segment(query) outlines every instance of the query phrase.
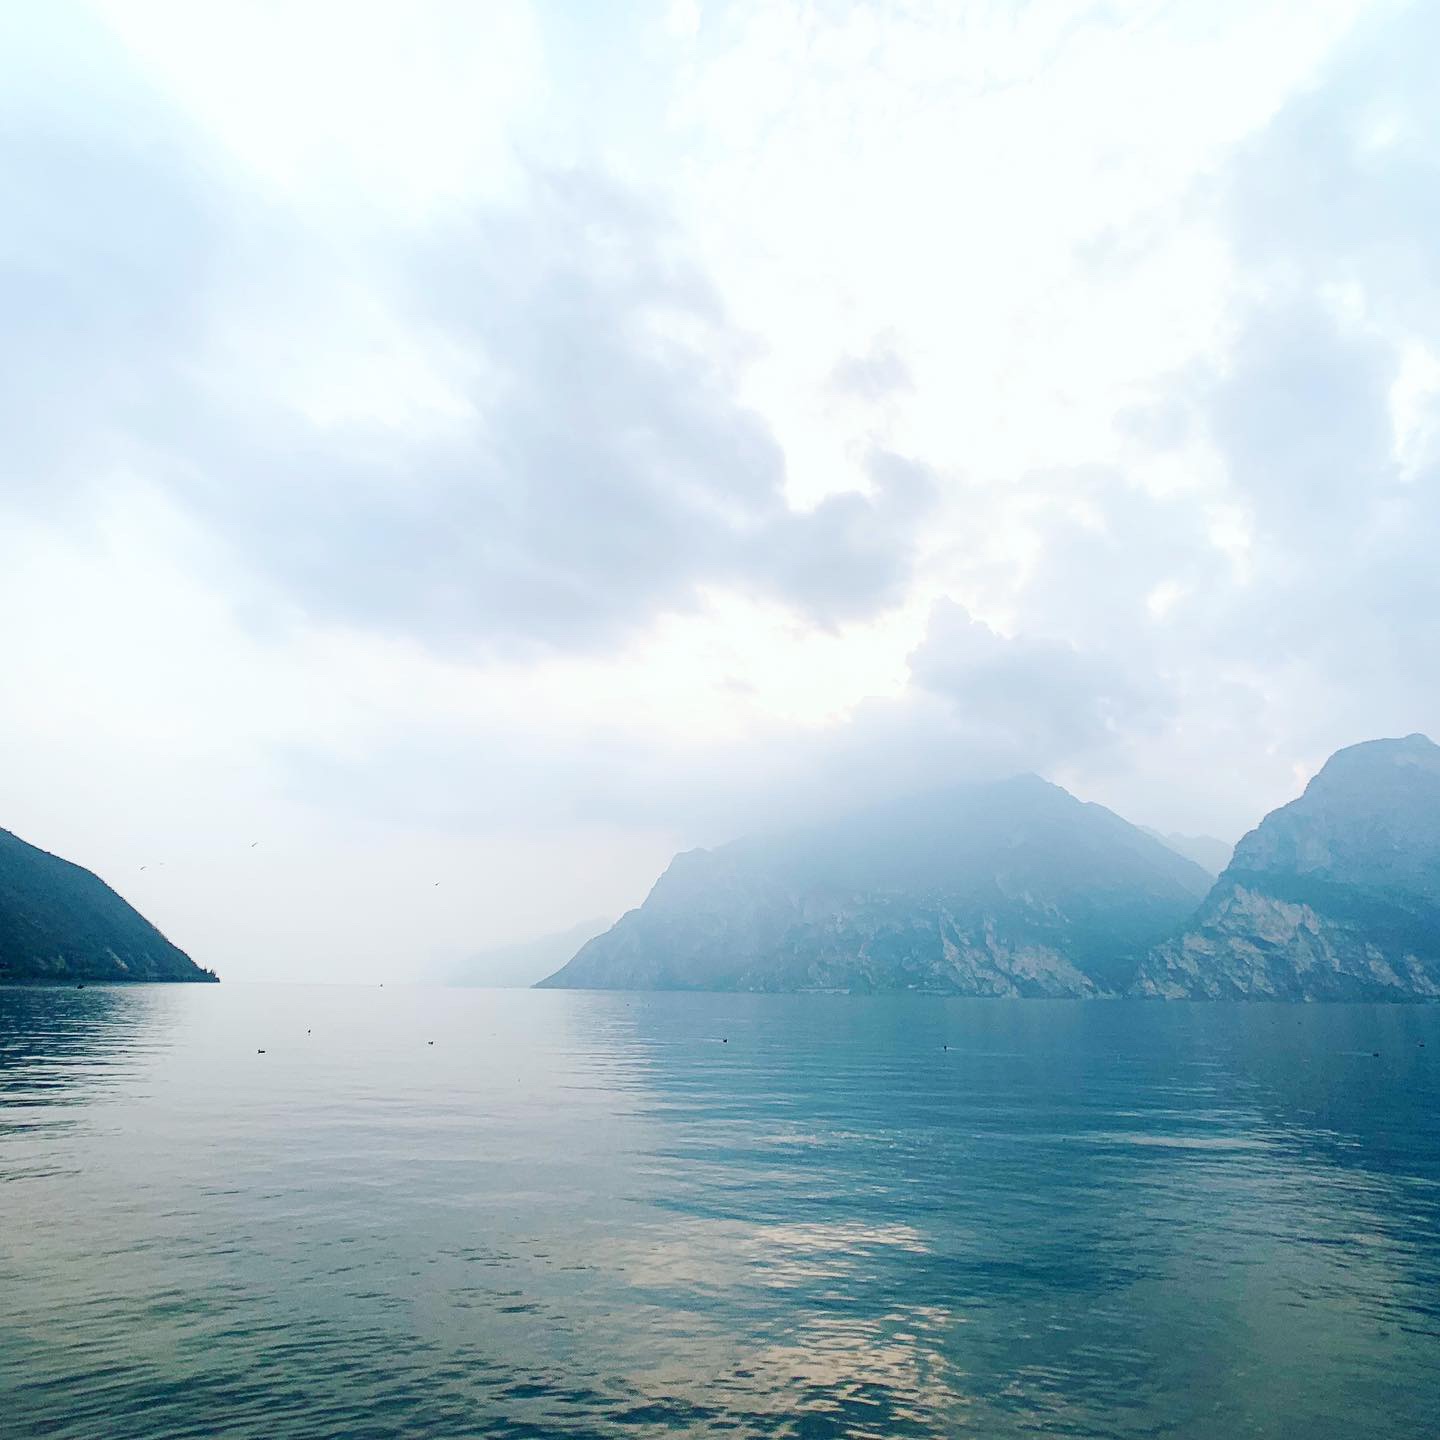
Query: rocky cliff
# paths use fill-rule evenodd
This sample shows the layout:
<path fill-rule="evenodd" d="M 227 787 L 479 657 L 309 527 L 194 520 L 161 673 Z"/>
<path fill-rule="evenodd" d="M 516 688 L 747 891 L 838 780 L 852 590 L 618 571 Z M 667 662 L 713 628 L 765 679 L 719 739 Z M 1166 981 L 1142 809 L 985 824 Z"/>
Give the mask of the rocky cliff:
<path fill-rule="evenodd" d="M 875 991 L 909 989 L 958 994 L 1020 996 L 1080 996 L 1118 992 L 1129 986 L 1147 949 L 1191 913 L 1211 880 L 1202 870 L 1116 815 L 1031 775 L 961 787 L 875 809 L 842 822 L 678 855 L 644 903 L 586 946 L 543 985 L 572 988 Z"/>
<path fill-rule="evenodd" d="M 1316 999 L 1416 999 L 1440 997 L 1440 748 L 1418 733 L 1402 739 L 1372 741 L 1336 752 L 1298 799 L 1272 813 L 1240 842 L 1229 865 L 1184 933 L 1155 949 L 1142 966 L 1135 987 L 1140 994 L 1168 997 Z"/>

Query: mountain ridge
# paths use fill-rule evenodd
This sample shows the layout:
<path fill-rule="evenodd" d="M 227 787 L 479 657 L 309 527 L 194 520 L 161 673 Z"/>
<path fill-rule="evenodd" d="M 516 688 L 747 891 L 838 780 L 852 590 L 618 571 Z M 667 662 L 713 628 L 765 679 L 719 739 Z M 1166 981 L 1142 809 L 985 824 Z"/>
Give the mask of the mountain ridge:
<path fill-rule="evenodd" d="M 1094 995 L 1123 989 L 1149 946 L 1183 922 L 1212 879 L 1199 867 L 1106 809 L 1029 774 L 891 800 L 836 822 L 740 839 L 715 849 L 684 851 L 673 859 L 643 902 L 539 984 L 544 988 L 811 989 L 920 989 L 955 994 Z"/>
<path fill-rule="evenodd" d="M 218 975 L 199 966 L 93 872 L 20 839 L 8 830 L 0 829 L 0 984 L 131 981 L 218 981 Z"/>
<path fill-rule="evenodd" d="M 1191 835 L 1175 832 L 1162 832 L 1151 827 L 1142 825 L 1137 827 L 1181 855 L 1197 864 L 1213 877 L 1217 877 L 1225 869 L 1233 855 L 1234 846 L 1213 836 L 1207 835 Z"/>
<path fill-rule="evenodd" d="M 1164 998 L 1230 998 L 1387 1000 L 1440 998 L 1440 748 L 1420 733 L 1399 738 L 1371 740 L 1334 752 L 1296 799 L 1270 813 L 1236 845 L 1235 854 L 1188 926 L 1147 955 L 1137 974 L 1136 993 Z"/>
<path fill-rule="evenodd" d="M 556 964 L 568 960 L 579 946 L 608 928 L 612 922 L 609 918 L 595 917 L 560 930 L 492 946 L 473 952 L 446 972 L 445 984 L 461 988 L 528 988 L 551 972 Z"/>

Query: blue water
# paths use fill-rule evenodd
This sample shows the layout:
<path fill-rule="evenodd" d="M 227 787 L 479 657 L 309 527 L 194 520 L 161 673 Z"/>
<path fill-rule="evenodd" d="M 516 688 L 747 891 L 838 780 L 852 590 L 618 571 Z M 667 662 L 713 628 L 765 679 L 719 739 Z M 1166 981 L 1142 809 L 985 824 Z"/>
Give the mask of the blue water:
<path fill-rule="evenodd" d="M 930 1436 L 1429 1437 L 1440 1419 L 1440 1007 L 1310 1007 L 944 1000 L 924 997 L 642 995 L 229 986 L 0 990 L 0 1434 L 102 1440 L 162 1437 Z"/>

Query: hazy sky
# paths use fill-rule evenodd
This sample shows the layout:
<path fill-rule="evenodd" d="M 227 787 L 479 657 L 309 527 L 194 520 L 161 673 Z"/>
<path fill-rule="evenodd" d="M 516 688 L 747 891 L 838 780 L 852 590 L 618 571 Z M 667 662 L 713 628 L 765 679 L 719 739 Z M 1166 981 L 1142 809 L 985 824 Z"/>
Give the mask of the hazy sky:
<path fill-rule="evenodd" d="M 898 0 L 894 3 L 170 3 L 7 5 L 0 14 L 0 825 L 95 869 L 195 956 L 230 979 L 426 976 L 468 951 L 636 905 L 673 850 L 968 773 L 1034 769 L 1145 824 L 1236 838 L 1343 743 L 1440 727 L 1440 86 L 1440 7 L 1342 0 Z"/>

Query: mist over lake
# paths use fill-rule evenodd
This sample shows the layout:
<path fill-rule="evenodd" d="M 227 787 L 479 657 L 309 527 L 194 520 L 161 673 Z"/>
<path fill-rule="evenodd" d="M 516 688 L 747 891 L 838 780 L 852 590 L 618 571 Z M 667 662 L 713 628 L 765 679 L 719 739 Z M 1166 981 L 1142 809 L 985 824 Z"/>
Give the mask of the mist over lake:
<path fill-rule="evenodd" d="M 120 1440 L 220 1433 L 277 1436 L 944 1436 L 948 1435 L 1421 1437 L 1440 1407 L 1440 1015 L 1436 1007 L 971 1000 L 929 996 L 703 995 L 224 985 L 0 989 L 0 1404 L 11 1434 Z"/>

